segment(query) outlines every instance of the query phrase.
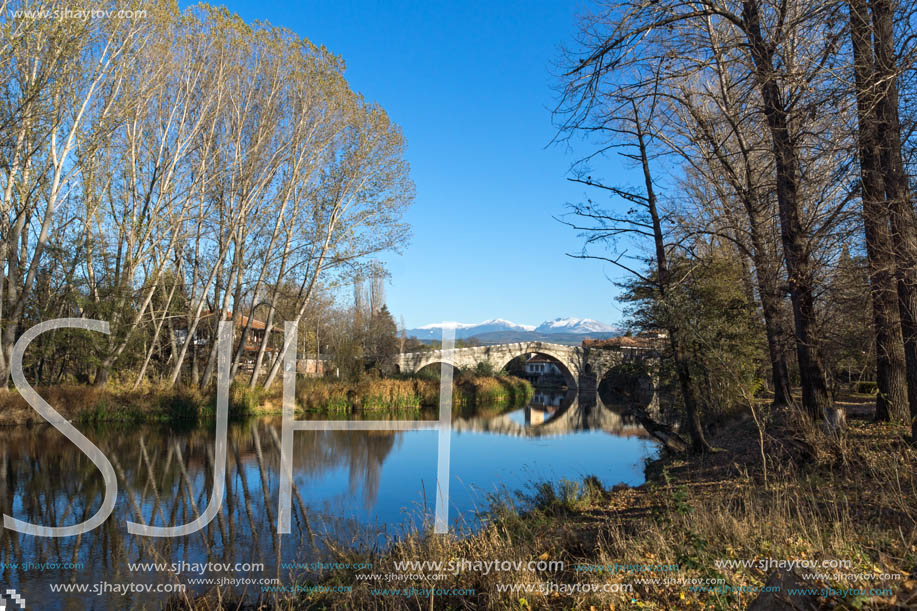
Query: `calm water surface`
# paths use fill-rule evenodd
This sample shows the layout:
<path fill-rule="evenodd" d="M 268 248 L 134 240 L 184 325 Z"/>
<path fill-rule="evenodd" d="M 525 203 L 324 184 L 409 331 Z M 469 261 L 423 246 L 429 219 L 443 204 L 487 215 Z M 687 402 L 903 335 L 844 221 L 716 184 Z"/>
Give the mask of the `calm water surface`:
<path fill-rule="evenodd" d="M 327 559 L 324 540 L 381 545 L 389 537 L 432 521 L 436 479 L 437 431 L 374 432 L 306 431 L 294 433 L 294 485 L 292 533 L 279 537 L 276 532 L 281 419 L 272 417 L 230 424 L 225 499 L 219 516 L 205 529 L 183 538 L 159 539 L 128 535 L 125 520 L 171 526 L 193 521 L 208 503 L 213 473 L 213 424 L 185 431 L 153 425 L 81 430 L 108 456 L 118 476 L 119 494 L 114 513 L 103 526 L 83 536 L 53 539 L 30 537 L 0 528 L 0 590 L 14 589 L 26 599 L 28 609 L 92 609 L 157 608 L 173 593 L 116 593 L 127 584 L 185 584 L 190 595 L 212 588 L 195 579 L 227 584 L 234 580 L 251 580 L 237 589 L 259 594 L 259 580 L 274 579 L 287 586 L 309 571 L 289 565 Z M 487 508 L 489 494 L 525 489 L 534 482 L 597 476 L 607 485 L 643 483 L 643 460 L 656 454 L 656 446 L 641 431 L 604 406 L 582 407 L 574 398 L 538 394 L 531 406 L 508 413 L 485 409 L 454 414 L 451 447 L 450 522 L 452 529 L 471 529 L 477 524 L 476 511 Z M 84 521 L 98 509 L 105 489 L 96 467 L 55 429 L 45 426 L 0 428 L 0 507 L 3 513 L 35 524 L 60 526 Z M 128 566 L 132 563 L 183 563 L 174 572 Z M 258 563 L 263 567 L 215 568 L 222 563 Z M 61 584 L 87 591 L 63 593 L 51 590 Z M 212 563 L 204 572 L 188 565 Z M 78 568 L 60 568 L 57 563 L 72 563 Z"/>

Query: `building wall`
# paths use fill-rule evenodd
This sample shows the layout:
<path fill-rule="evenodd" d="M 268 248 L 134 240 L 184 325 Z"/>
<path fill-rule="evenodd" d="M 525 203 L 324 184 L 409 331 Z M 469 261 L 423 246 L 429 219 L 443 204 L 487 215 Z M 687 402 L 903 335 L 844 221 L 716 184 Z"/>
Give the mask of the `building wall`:
<path fill-rule="evenodd" d="M 325 375 L 326 371 L 330 369 L 330 364 L 324 359 L 305 358 L 305 359 L 297 359 L 297 372 L 308 377 L 321 377 Z"/>

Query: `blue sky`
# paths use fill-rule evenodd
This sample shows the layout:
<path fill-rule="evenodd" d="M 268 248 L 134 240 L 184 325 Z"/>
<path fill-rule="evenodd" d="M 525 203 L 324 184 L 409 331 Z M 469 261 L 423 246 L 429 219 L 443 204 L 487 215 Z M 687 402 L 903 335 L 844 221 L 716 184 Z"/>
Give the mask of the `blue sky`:
<path fill-rule="evenodd" d="M 615 288 L 605 277 L 619 274 L 611 265 L 565 257 L 582 246 L 574 231 L 551 218 L 563 212 L 565 202 L 583 200 L 584 188 L 565 180 L 576 153 L 563 146 L 547 146 L 554 133 L 550 111 L 554 104 L 552 65 L 575 32 L 576 15 L 588 6 L 581 2 L 382 2 L 363 0 L 350 2 L 306 1 L 291 3 L 245 0 L 225 3 L 248 22 L 259 18 L 290 29 L 345 58 L 348 82 L 368 99 L 379 102 L 405 131 L 413 179 L 417 186 L 416 202 L 405 218 L 413 226 L 413 240 L 401 256 L 385 257 L 392 276 L 386 290 L 389 307 L 396 319 L 403 315 L 407 328 L 444 320 L 475 322 L 498 317 L 529 325 L 560 316 L 589 317 L 613 324 L 621 318 L 620 307 L 614 303 Z M 594 172 L 617 184 L 631 171 L 621 160 L 610 158 L 593 164 Z"/>

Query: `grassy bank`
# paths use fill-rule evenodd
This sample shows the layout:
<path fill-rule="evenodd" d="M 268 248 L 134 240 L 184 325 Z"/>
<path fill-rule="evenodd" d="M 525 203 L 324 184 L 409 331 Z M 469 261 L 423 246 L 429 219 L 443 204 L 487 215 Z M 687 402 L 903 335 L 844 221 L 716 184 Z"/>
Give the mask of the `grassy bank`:
<path fill-rule="evenodd" d="M 320 379 L 300 379 L 297 384 L 297 403 L 300 408 L 318 412 L 351 412 L 357 410 L 373 412 L 439 406 L 440 381 L 436 379 L 415 378 L 411 379 L 369 379 L 354 383 L 339 382 Z M 455 378 L 453 386 L 453 406 L 459 409 L 482 406 L 493 407 L 498 409 L 524 405 L 532 398 L 534 392 L 530 383 L 518 378 L 507 376 L 472 376 L 460 375 Z"/>
<path fill-rule="evenodd" d="M 202 419 L 212 418 L 215 413 L 216 398 L 214 393 L 203 393 L 195 389 L 181 388 L 172 389 L 156 387 L 133 390 L 72 385 L 37 387 L 36 392 L 65 418 L 74 422 L 89 423 L 194 423 Z M 44 423 L 44 419 L 30 407 L 19 393 L 10 391 L 0 391 L 0 426 Z M 271 412 L 262 406 L 263 400 L 260 392 L 252 392 L 240 384 L 233 384 L 230 389 L 229 412 L 231 419 Z"/>
<path fill-rule="evenodd" d="M 203 393 L 197 389 L 152 387 L 133 390 L 110 387 L 100 389 L 89 386 L 61 385 L 50 387 L 40 387 L 35 390 L 57 411 L 68 420 L 86 423 L 192 423 L 214 417 L 216 401 L 214 392 Z M 353 383 L 319 379 L 300 378 L 297 382 L 296 396 L 298 409 L 317 412 L 348 413 L 356 411 L 401 413 L 439 404 L 439 381 L 430 379 L 369 379 Z M 527 381 L 507 376 L 499 377 L 457 376 L 454 386 L 454 406 L 459 409 L 483 406 L 500 410 L 525 404 L 532 397 L 533 389 Z M 282 406 L 282 391 L 280 383 L 268 390 L 260 389 L 251 392 L 243 383 L 233 383 L 230 388 L 229 412 L 232 418 L 280 413 Z M 17 391 L 0 391 L 0 426 L 44 423 L 40 415 L 30 407 Z"/>
<path fill-rule="evenodd" d="M 427 575 L 406 585 L 416 588 L 473 588 L 474 596 L 410 597 L 378 594 L 379 589 L 406 584 L 367 583 L 348 570 L 322 575 L 320 584 L 352 586 L 348 593 L 315 593 L 279 603 L 282 608 L 325 609 L 497 609 L 744 609 L 759 594 L 735 589 L 761 587 L 775 571 L 760 564 L 761 560 L 850 561 L 849 568 L 819 570 L 824 576 L 805 578 L 813 569 L 795 569 L 804 579 L 803 587 L 844 589 L 848 592 L 818 597 L 808 608 L 843 609 L 916 608 L 917 592 L 917 451 L 901 441 L 906 428 L 852 419 L 849 431 L 842 439 L 831 439 L 813 429 L 803 433 L 785 414 L 769 422 L 764 449 L 768 469 L 766 482 L 756 428 L 749 418 L 731 423 L 711 438 L 722 451 L 698 459 L 666 458 L 649 465 L 650 480 L 642 487 L 606 490 L 595 480 L 540 485 L 515 499 L 496 500 L 486 525 L 472 536 L 432 536 L 419 532 L 397 540 L 382 554 L 359 550 L 338 551 L 339 562 L 374 562 L 373 574 L 397 573 L 395 562 L 562 560 L 565 568 L 556 571 L 444 572 L 434 580 L 435 571 L 406 571 Z M 535 589 L 553 584 L 619 584 L 633 591 L 605 593 L 563 592 L 500 592 L 501 585 L 527 584 Z M 575 567 L 606 567 L 615 565 L 677 566 L 679 570 L 582 571 Z M 666 579 L 715 581 L 716 585 L 698 588 L 682 583 L 662 583 Z M 892 590 L 883 595 L 851 594 L 852 588 Z M 723 561 L 754 560 L 752 566 L 726 568 Z M 856 582 L 840 576 L 837 572 L 862 575 Z M 887 580 L 869 580 L 863 576 L 885 575 Z M 206 598 L 196 608 L 208 608 Z M 640 582 L 659 578 L 658 584 Z"/>

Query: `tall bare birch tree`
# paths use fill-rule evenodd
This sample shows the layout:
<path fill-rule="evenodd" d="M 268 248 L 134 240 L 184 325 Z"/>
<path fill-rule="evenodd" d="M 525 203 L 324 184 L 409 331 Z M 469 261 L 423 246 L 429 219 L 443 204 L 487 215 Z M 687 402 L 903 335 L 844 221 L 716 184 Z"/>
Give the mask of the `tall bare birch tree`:
<path fill-rule="evenodd" d="M 18 8 L 52 9 L 52 3 L 11 3 L 6 6 L 8 16 L 1 30 L 5 39 L 0 45 L 5 51 L 2 80 L 6 83 L 3 109 L 10 114 L 0 119 L 6 140 L 0 172 L 0 256 L 5 268 L 5 280 L 1 288 L 0 377 L 6 383 L 9 378 L 9 360 L 21 327 L 25 307 L 44 259 L 45 251 L 56 228 L 56 213 L 63 201 L 73 192 L 81 168 L 76 159 L 78 145 L 94 150 L 97 140 L 109 137 L 110 123 L 115 104 L 122 92 L 129 55 L 137 52 L 145 43 L 140 22 L 132 19 L 78 20 L 56 20 L 11 17 Z M 16 19 L 35 21 L 23 27 Z"/>

